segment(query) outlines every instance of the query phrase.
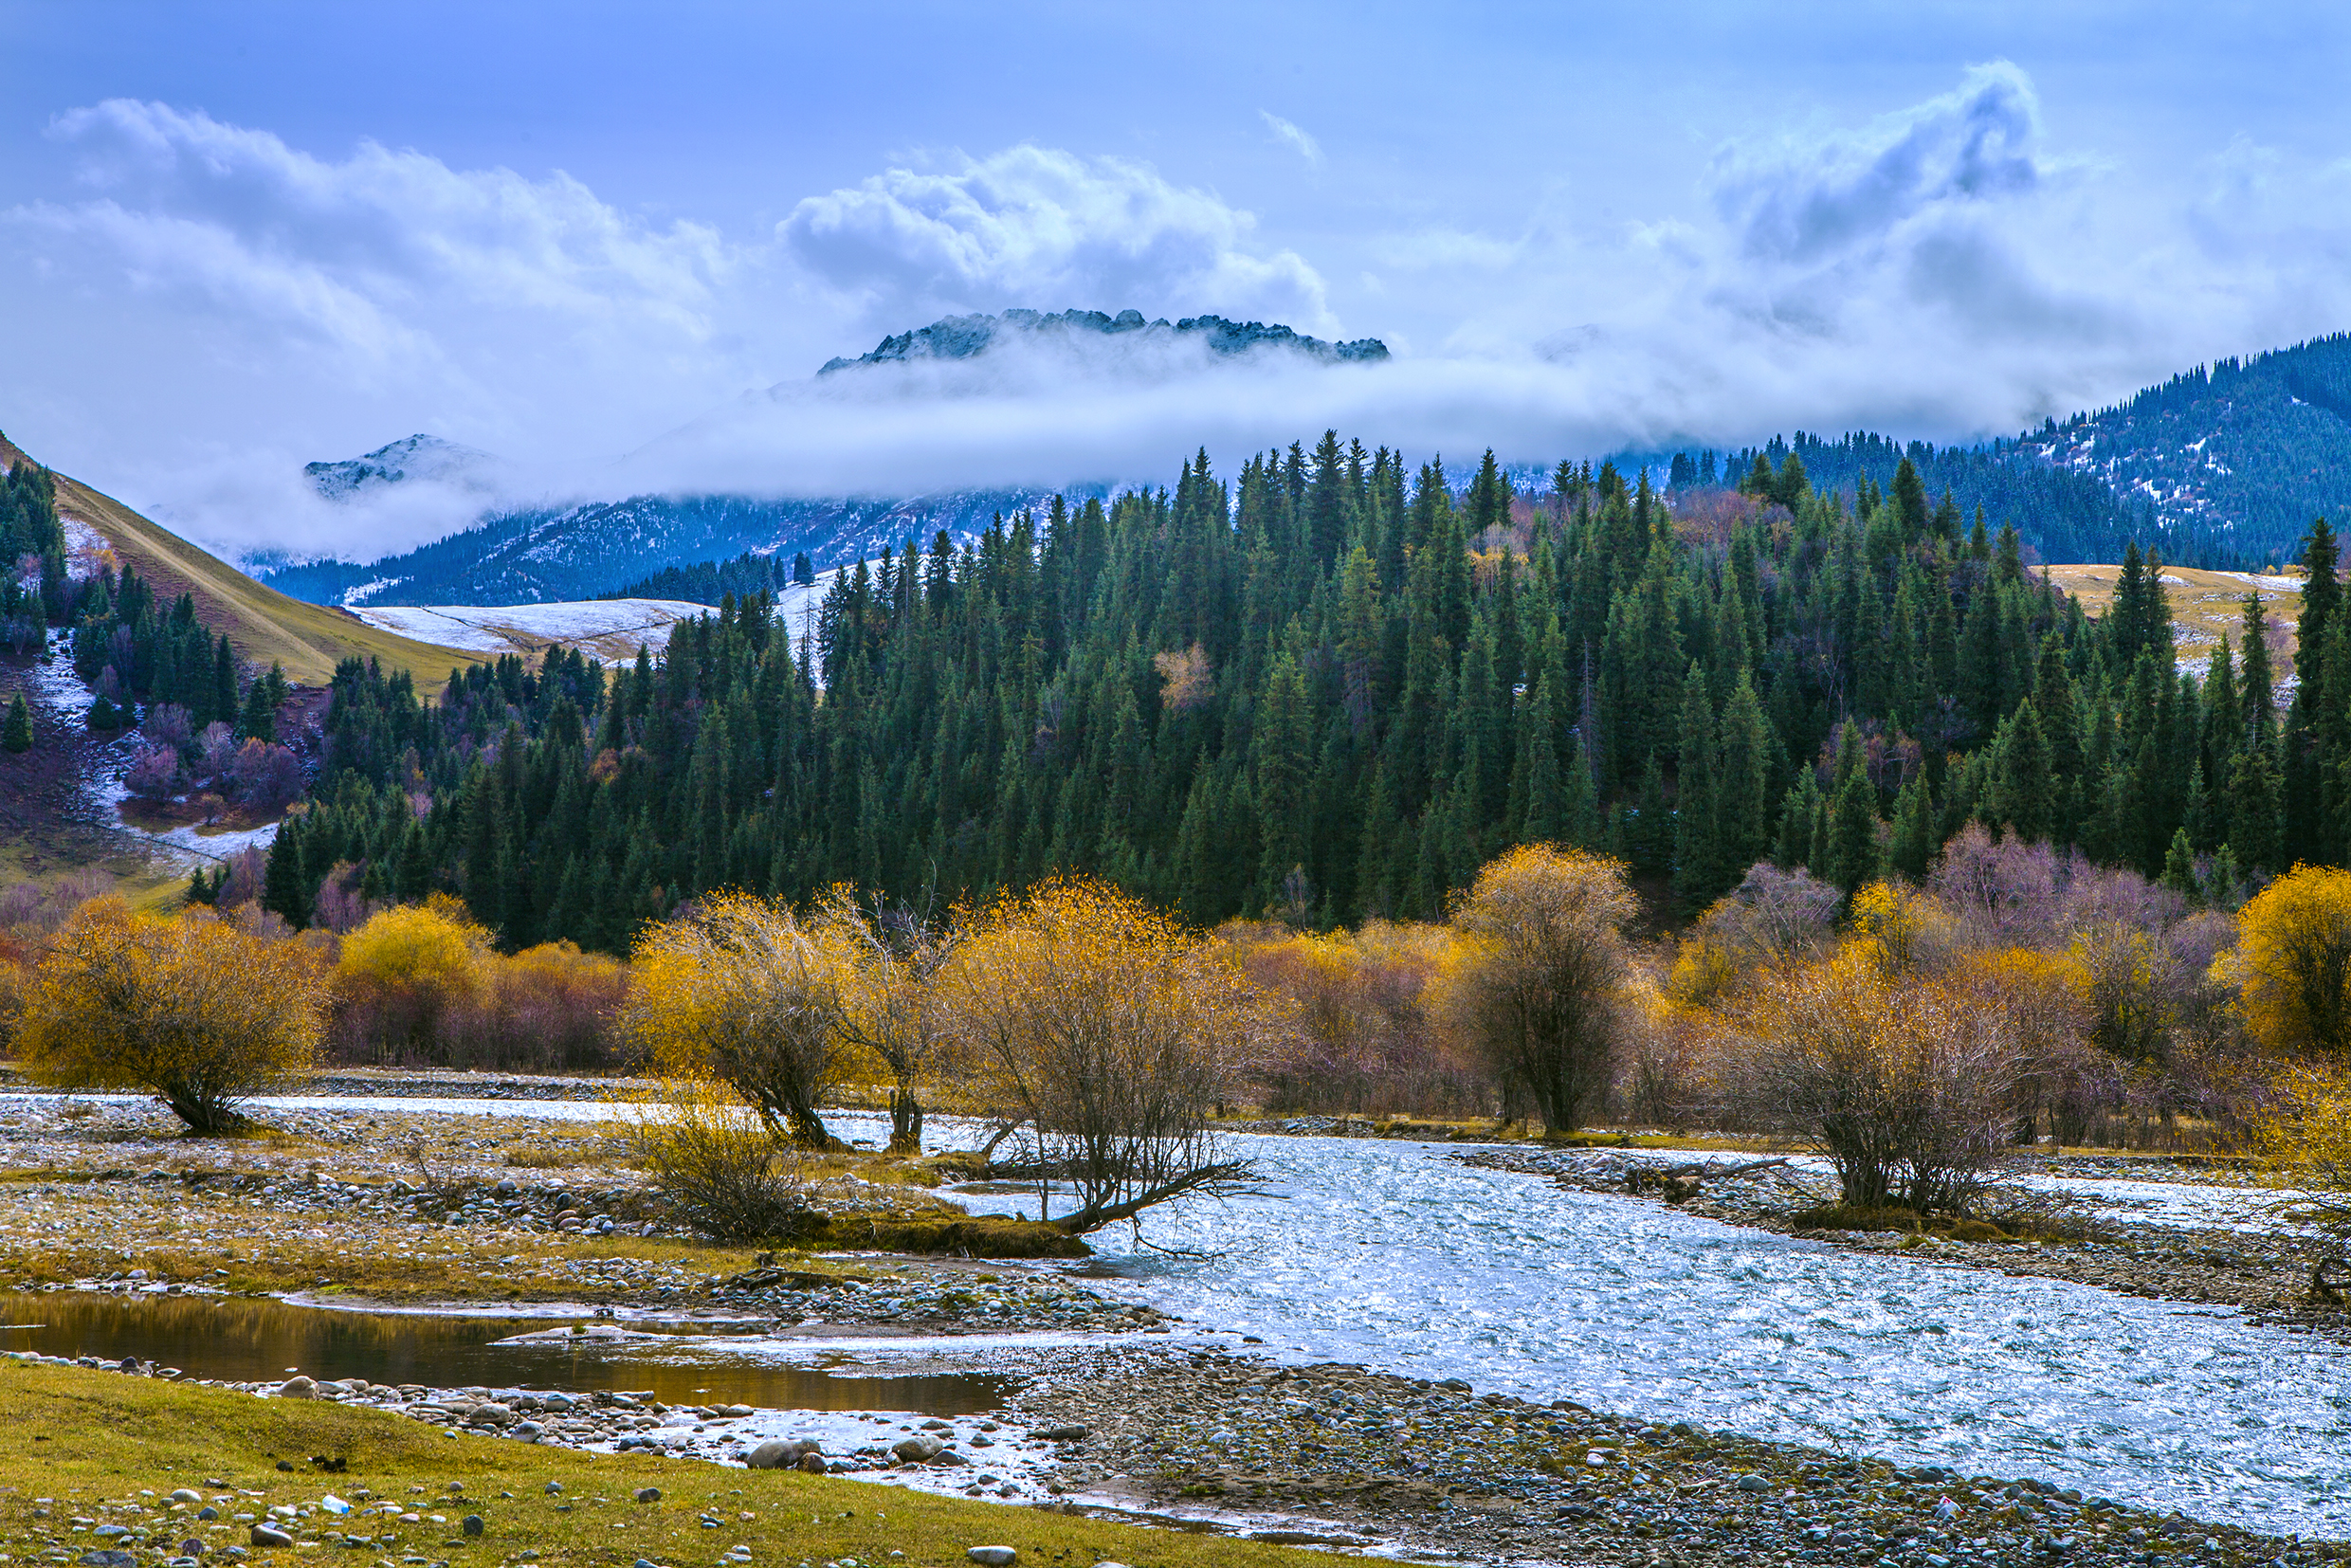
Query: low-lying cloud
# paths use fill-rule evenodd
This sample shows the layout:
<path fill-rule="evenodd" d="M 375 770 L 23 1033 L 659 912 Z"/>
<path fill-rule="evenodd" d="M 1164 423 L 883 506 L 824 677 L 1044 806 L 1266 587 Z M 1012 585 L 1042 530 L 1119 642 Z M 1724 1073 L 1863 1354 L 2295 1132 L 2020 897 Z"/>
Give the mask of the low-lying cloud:
<path fill-rule="evenodd" d="M 1680 211 L 1617 224 L 1545 204 L 1513 228 L 1378 225 L 1306 246 L 1257 215 L 1144 162 L 1034 146 L 915 160 L 798 202 L 774 228 L 752 233 L 621 210 L 572 177 L 452 168 L 424 152 L 364 144 L 340 160 L 168 105 L 112 100 L 62 117 L 52 130 L 85 189 L 0 214 L 0 265 L 29 306 L 20 353 L 55 371 L 37 397 L 60 452 L 213 544 L 376 555 L 430 538 L 477 515 L 480 499 L 455 487 L 406 486 L 342 506 L 318 501 L 298 467 L 424 428 L 513 460 L 513 501 L 593 498 L 644 490 L 902 495 L 965 486 L 1162 480 L 1201 446 L 1228 471 L 1243 454 L 1333 428 L 1413 453 L 1540 462 L 1668 442 L 1732 445 L 1795 428 L 1958 438 L 2007 431 L 2107 400 L 2199 360 L 2336 329 L 2351 319 L 2351 172 L 2235 141 L 2152 184 L 2123 178 L 2092 150 L 2051 149 L 2032 80 L 1997 62 L 1904 111 L 1839 131 L 1759 136 L 1717 150 Z M 943 315 L 1014 306 L 1257 318 L 1324 336 L 1381 336 L 1397 353 L 1388 364 L 1329 367 L 1269 352 L 1229 362 L 1169 343 L 1001 344 L 972 360 L 869 367 L 814 381 L 816 364 Z M 1267 112 L 1266 129 L 1313 162 L 1314 138 Z"/>

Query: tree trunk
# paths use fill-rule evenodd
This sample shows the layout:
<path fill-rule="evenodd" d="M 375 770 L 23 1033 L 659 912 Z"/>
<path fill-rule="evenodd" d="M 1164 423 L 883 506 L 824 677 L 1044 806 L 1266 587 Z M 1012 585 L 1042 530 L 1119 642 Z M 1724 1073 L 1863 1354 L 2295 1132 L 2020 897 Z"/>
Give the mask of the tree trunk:
<path fill-rule="evenodd" d="M 919 1156 L 921 1152 L 922 1108 L 914 1091 L 910 1087 L 899 1086 L 891 1090 L 890 1104 L 892 1130 L 887 1152 L 892 1155 Z"/>

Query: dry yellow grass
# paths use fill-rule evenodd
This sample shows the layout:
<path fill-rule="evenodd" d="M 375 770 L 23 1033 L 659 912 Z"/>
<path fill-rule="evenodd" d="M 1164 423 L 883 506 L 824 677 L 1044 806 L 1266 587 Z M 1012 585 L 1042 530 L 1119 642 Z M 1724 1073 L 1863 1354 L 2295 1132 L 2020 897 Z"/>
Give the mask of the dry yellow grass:
<path fill-rule="evenodd" d="M 2166 564 L 2160 574 L 2171 611 L 2178 660 L 2201 665 L 2224 633 L 2233 644 L 2240 636 L 2244 598 L 2258 592 L 2270 626 L 2269 640 L 2274 666 L 2281 675 L 2289 669 L 2295 644 L 2293 628 L 2301 608 L 2301 586 L 2297 575 L 2277 576 L 2184 568 Z M 2084 611 L 2094 618 L 2105 614 L 2111 605 L 2120 577 L 2120 567 L 2113 564 L 2072 564 L 2047 567 L 2049 578 L 2082 601 Z"/>
<path fill-rule="evenodd" d="M 388 669 L 410 670 L 421 692 L 438 693 L 451 670 L 481 662 L 478 655 L 406 638 L 369 626 L 342 611 L 304 603 L 268 588 L 94 488 L 59 473 L 56 502 L 61 516 L 79 520 L 105 538 L 118 556 L 169 599 L 186 592 L 193 596 L 200 620 L 227 635 L 242 659 L 256 665 L 280 664 L 290 681 L 302 685 L 324 686 L 339 660 L 353 656 L 376 658 Z M 11 464 L 29 457 L 0 434 L 0 458 Z"/>

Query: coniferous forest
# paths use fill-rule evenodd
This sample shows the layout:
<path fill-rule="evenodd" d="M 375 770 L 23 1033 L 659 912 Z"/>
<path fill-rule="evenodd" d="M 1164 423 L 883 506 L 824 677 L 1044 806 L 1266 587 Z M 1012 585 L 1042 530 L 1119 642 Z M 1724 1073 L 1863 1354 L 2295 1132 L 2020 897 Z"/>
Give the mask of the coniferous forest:
<path fill-rule="evenodd" d="M 2124 866 L 2232 907 L 2249 878 L 2351 848 L 2351 655 L 2325 524 L 2310 530 L 2300 679 L 2283 713 L 2257 604 L 2233 661 L 2176 669 L 2159 563 L 2130 547 L 2113 612 L 2095 622 L 2028 569 L 2014 531 L 1931 497 L 1912 464 L 1845 491 L 1814 489 L 1798 456 L 1759 455 L 1734 485 L 1673 484 L 1563 463 L 1546 491 L 1515 492 L 1489 454 L 1468 485 L 1330 434 L 1217 477 L 1201 454 L 1168 490 L 1064 502 L 1000 520 L 969 548 L 938 538 L 841 574 L 806 639 L 774 621 L 763 593 L 677 629 L 665 654 L 609 673 L 575 654 L 471 667 L 427 703 L 406 677 L 350 663 L 336 677 L 315 808 L 288 824 L 270 858 L 265 902 L 300 925 L 324 878 L 385 900 L 454 892 L 511 948 L 561 938 L 612 952 L 687 897 L 728 886 L 798 899 L 847 881 L 933 909 L 1067 868 L 1095 872 L 1198 923 L 1272 912 L 1307 924 L 1438 915 L 1488 857 L 1513 843 L 1551 841 L 1622 854 L 1665 919 L 1700 910 L 1767 857 L 1851 888 L 1888 871 L 1923 876 L 1944 840 L 1970 822 Z"/>

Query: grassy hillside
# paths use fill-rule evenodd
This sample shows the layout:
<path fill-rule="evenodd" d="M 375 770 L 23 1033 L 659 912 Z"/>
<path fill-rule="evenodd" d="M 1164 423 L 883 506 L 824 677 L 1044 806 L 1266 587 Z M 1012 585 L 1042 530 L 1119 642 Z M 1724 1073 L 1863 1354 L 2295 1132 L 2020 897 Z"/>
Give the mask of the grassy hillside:
<path fill-rule="evenodd" d="M 2201 668 L 2214 645 L 2224 633 L 2234 643 L 2241 636 L 2243 601 L 2249 593 L 2259 593 L 2269 626 L 2273 665 L 2282 674 L 2289 670 L 2295 646 L 2294 628 L 2301 611 L 2302 588 L 2298 577 L 2197 570 L 2165 563 L 2160 575 L 2170 608 L 2178 659 Z M 2087 615 L 2101 616 L 2110 608 L 2120 580 L 2121 567 L 2110 564 L 2051 565 L 2048 574 L 2057 585 L 2079 599 Z"/>
<path fill-rule="evenodd" d="M 200 620 L 227 636 L 242 657 L 258 665 L 281 664 L 288 679 L 300 684 L 324 685 L 338 660 L 354 656 L 376 658 L 387 669 L 410 669 L 421 690 L 437 692 L 451 669 L 479 662 L 479 655 L 410 639 L 366 625 L 345 612 L 304 603 L 258 583 L 231 566 L 79 481 L 57 475 L 57 505 L 60 516 L 80 520 L 105 538 L 118 555 L 169 600 L 184 592 L 193 596 Z M 28 456 L 0 434 L 0 457 L 12 465 Z"/>

